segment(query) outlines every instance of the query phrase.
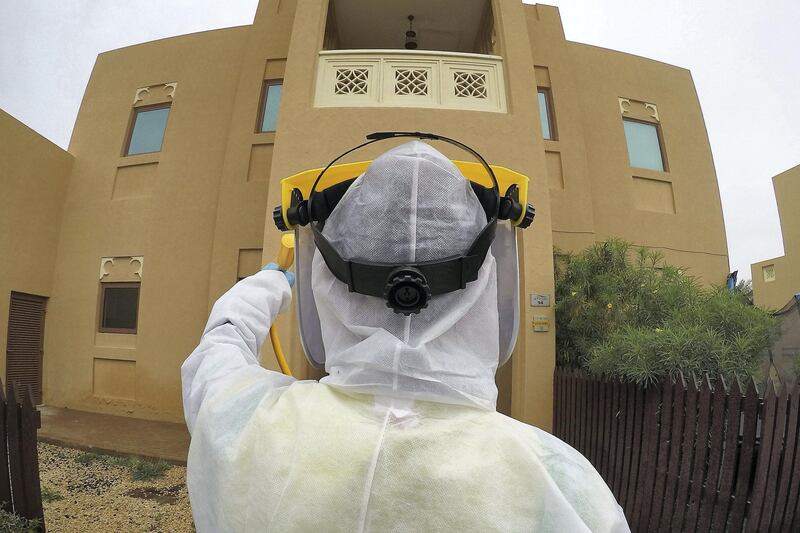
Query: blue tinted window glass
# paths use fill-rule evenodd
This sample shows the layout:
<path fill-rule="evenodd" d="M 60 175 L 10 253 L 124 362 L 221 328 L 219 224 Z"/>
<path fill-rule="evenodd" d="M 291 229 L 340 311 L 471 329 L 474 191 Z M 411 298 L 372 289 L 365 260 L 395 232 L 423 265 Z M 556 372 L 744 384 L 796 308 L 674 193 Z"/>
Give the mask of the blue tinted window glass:
<path fill-rule="evenodd" d="M 277 116 L 281 98 L 282 90 L 282 84 L 271 84 L 266 87 L 265 101 L 261 129 L 262 132 L 270 132 L 276 130 Z"/>
<path fill-rule="evenodd" d="M 127 154 L 132 155 L 136 154 L 160 151 L 164 135 L 165 128 L 169 112 L 169 107 L 140 111 L 136 113 L 135 121 Z"/>
<path fill-rule="evenodd" d="M 545 91 L 539 91 L 538 94 L 539 111 L 542 131 L 543 139 L 552 140 L 552 134 L 550 122 L 549 109 L 547 94 Z"/>
<path fill-rule="evenodd" d="M 660 171 L 664 171 L 662 156 L 657 127 L 655 124 L 642 123 L 628 120 L 624 120 L 624 127 L 628 150 L 630 163 L 631 167 L 650 169 Z"/>

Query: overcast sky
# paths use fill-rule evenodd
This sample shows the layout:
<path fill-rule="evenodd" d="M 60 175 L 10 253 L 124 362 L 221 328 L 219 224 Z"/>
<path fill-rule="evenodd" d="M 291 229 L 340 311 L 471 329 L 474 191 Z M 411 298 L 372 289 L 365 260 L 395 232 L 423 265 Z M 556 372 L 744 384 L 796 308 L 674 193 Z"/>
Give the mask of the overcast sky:
<path fill-rule="evenodd" d="M 793 0 L 744 1 L 740 0 L 605 0 L 550 0 L 560 8 L 567 39 L 641 55 L 691 69 L 696 84 L 714 156 L 723 205 L 732 270 L 749 279 L 750 263 L 783 254 L 777 211 L 770 177 L 800 163 L 800 2 Z M 204 30 L 251 23 L 258 0 L 174 0 L 167 2 L 160 0 L 0 0 L 0 107 L 65 149 L 97 53 L 155 39 Z"/>

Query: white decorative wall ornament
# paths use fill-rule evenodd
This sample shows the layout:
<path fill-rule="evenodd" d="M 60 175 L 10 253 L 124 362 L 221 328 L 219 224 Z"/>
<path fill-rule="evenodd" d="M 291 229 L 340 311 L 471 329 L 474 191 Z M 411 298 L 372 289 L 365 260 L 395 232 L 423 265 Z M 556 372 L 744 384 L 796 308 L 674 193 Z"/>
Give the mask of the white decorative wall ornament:
<path fill-rule="evenodd" d="M 100 272 L 99 279 L 102 280 L 106 276 L 110 274 L 106 269 L 106 265 L 110 264 L 112 267 L 114 264 L 114 257 L 102 257 L 100 263 Z"/>
<path fill-rule="evenodd" d="M 367 94 L 368 88 L 369 70 L 362 68 L 338 68 L 336 72 L 335 94 L 339 95 L 358 94 Z"/>
<path fill-rule="evenodd" d="M 774 264 L 773 265 L 769 265 L 762 267 L 762 270 L 764 282 L 771 282 L 775 281 L 776 277 L 775 271 Z"/>
<path fill-rule="evenodd" d="M 131 256 L 130 259 L 130 264 L 136 266 L 135 264 L 138 263 L 138 268 L 134 273 L 140 280 L 142 279 L 143 261 L 143 256 Z"/>
<path fill-rule="evenodd" d="M 621 114 L 626 114 L 624 113 L 629 112 L 631 103 L 629 99 L 618 97 L 618 99 L 619 109 Z"/>
<path fill-rule="evenodd" d="M 486 77 L 485 73 L 457 71 L 454 71 L 454 92 L 456 97 L 469 98 L 479 98 L 483 99 L 487 98 Z"/>
<path fill-rule="evenodd" d="M 395 82 L 394 93 L 397 95 L 411 95 L 424 96 L 428 95 L 428 71 L 424 69 L 397 69 L 395 72 Z"/>
<path fill-rule="evenodd" d="M 133 102 L 133 106 L 134 105 L 138 102 L 143 100 L 142 94 L 146 93 L 150 93 L 149 92 L 150 87 L 141 87 L 136 90 L 135 95 Z"/>
<path fill-rule="evenodd" d="M 176 82 L 170 82 L 172 83 L 168 83 L 164 84 L 165 90 L 171 89 L 172 90 L 167 93 L 167 97 L 174 99 L 174 98 L 177 88 L 178 83 Z"/>
<path fill-rule="evenodd" d="M 660 122 L 659 114 L 658 113 L 657 107 L 655 104 L 649 103 L 643 103 L 644 107 L 652 112 L 650 116 L 656 120 L 658 122 Z"/>

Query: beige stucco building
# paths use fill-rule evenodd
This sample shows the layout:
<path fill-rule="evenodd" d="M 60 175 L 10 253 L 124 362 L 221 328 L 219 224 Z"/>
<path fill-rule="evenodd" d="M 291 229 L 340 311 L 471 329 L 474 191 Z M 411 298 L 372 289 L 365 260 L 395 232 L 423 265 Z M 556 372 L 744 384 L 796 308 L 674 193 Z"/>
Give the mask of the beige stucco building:
<path fill-rule="evenodd" d="M 751 264 L 754 304 L 770 309 L 779 310 L 789 302 L 795 294 L 800 293 L 800 164 L 772 178 L 780 221 L 785 255 Z"/>
<path fill-rule="evenodd" d="M 37 332 L 12 316 L 15 332 L 7 331 L 10 300 L 23 319 L 46 305 L 43 350 L 38 367 L 31 352 L 8 352 L 8 370 L 41 382 L 44 404 L 172 421 L 182 420 L 179 366 L 197 342 L 211 305 L 221 293 L 275 255 L 279 237 L 270 213 L 279 202 L 279 179 L 324 164 L 374 130 L 429 130 L 458 139 L 476 148 L 490 161 L 530 176 L 529 201 L 537 207 L 535 224 L 520 236 L 522 322 L 514 357 L 499 373 L 501 410 L 548 429 L 551 422 L 554 355 L 553 307 L 529 307 L 530 293 L 553 294 L 553 247 L 574 251 L 612 235 L 655 248 L 707 282 L 723 282 L 729 266 L 717 181 L 703 118 L 689 71 L 640 57 L 566 41 L 557 8 L 511 0 L 462 0 L 374 2 L 363 0 L 261 0 L 253 25 L 175 37 L 99 54 L 66 153 L 5 115 L 0 117 L 1 149 L 3 201 L 0 217 L 0 254 L 15 259 L 0 266 L 0 345 L 10 345 Z M 290 313 L 278 321 L 296 376 L 317 376 L 306 365 L 295 333 L 295 318 Z M 409 13 L 413 15 L 418 49 L 404 49 Z M 383 144 L 355 159 L 369 158 L 391 145 Z M 270 347 L 265 347 L 265 364 L 275 368 Z M 533 319 L 548 326 L 534 332 Z"/>

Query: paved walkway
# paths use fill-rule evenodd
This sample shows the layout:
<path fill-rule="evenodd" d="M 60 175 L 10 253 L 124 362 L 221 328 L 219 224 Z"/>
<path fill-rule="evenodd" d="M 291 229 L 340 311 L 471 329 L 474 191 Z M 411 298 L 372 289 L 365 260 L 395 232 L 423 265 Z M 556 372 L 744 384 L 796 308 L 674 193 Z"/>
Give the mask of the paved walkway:
<path fill-rule="evenodd" d="M 144 420 L 126 417 L 94 413 L 68 409 L 40 406 L 42 426 L 38 433 L 40 441 L 84 450 L 117 455 L 133 455 L 153 459 L 162 459 L 175 464 L 186 464 L 189 444 L 189 435 L 185 424 Z"/>

